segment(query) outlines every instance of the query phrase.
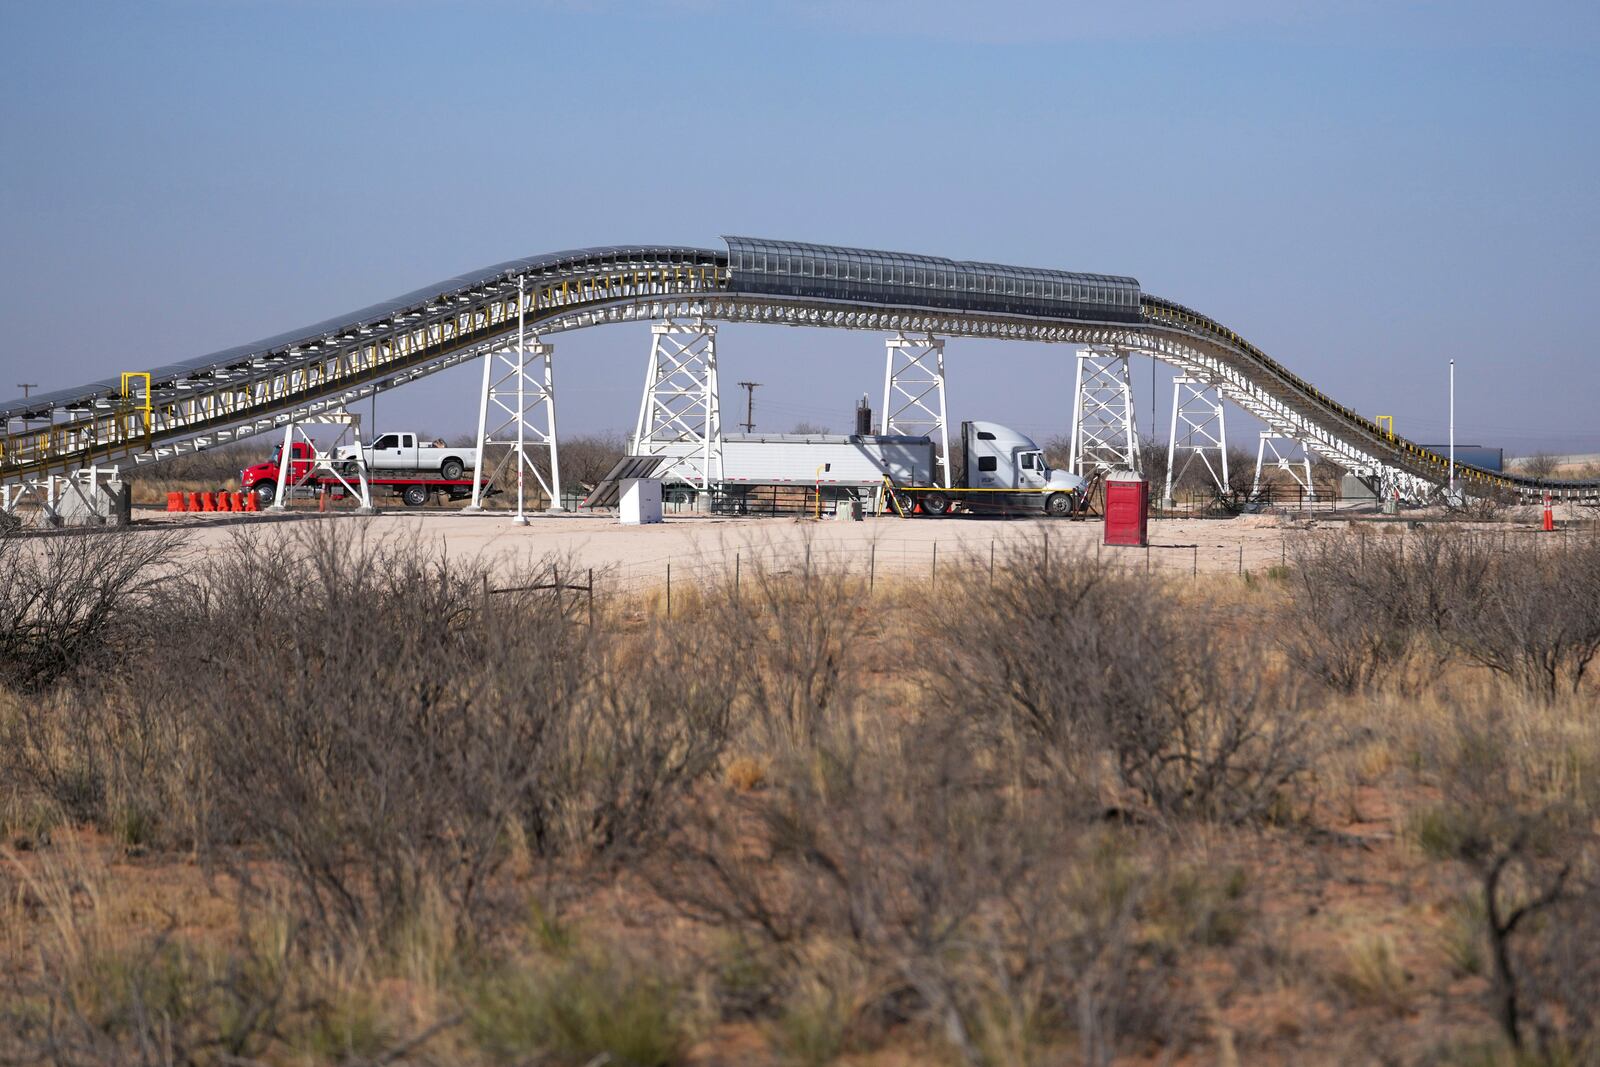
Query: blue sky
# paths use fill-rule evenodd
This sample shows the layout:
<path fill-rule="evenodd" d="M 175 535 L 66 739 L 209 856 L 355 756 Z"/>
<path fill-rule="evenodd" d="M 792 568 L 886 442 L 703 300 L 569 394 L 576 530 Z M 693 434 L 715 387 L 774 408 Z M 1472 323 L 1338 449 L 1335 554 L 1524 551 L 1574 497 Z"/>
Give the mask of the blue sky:
<path fill-rule="evenodd" d="M 27 381 L 52 389 L 250 341 L 511 257 L 604 243 L 671 242 L 715 247 L 722 233 L 745 233 L 1138 276 L 1146 289 L 1210 313 L 1337 398 L 1424 441 L 1444 435 L 1446 359 L 1458 359 L 1458 438 L 1507 448 L 1600 451 L 1600 367 L 1587 317 L 1600 283 L 1600 6 L 1591 3 L 1129 2 L 1083 5 L 1027 0 L 812 0 L 808 3 L 348 0 L 0 3 L 0 395 Z M 881 390 L 883 345 L 870 334 L 728 326 L 720 337 L 724 381 L 758 379 L 757 427 L 784 430 L 800 420 L 845 428 L 854 398 Z M 953 340 L 948 345 L 952 417 L 996 418 L 1043 438 L 1065 430 L 1071 412 L 1069 348 Z M 563 430 L 626 429 L 635 413 L 649 334 L 633 325 L 557 337 Z M 380 423 L 454 434 L 473 424 L 477 370 L 467 367 L 381 400 Z M 1165 431 L 1169 374 L 1157 369 L 1156 422 Z M 1141 419 L 1148 423 L 1150 367 L 1137 369 Z"/>

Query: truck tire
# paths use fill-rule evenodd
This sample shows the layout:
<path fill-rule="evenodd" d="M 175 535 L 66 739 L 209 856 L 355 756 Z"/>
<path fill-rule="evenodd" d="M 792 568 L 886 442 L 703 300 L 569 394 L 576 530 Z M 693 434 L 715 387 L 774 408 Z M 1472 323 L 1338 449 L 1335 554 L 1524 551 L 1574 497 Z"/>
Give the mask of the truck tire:
<path fill-rule="evenodd" d="M 264 507 L 269 505 L 275 500 L 276 483 L 272 481 L 258 481 L 251 490 L 257 495 L 258 505 Z"/>
<path fill-rule="evenodd" d="M 407 507 L 420 507 L 427 504 L 431 493 L 424 485 L 409 485 L 404 487 L 401 494 L 403 502 Z"/>
<path fill-rule="evenodd" d="M 924 513 L 934 517 L 942 517 L 949 513 L 950 505 L 949 498 L 943 493 L 939 492 L 932 492 L 921 495 L 920 502 Z"/>
<path fill-rule="evenodd" d="M 1045 509 L 1047 514 L 1054 517 L 1067 517 L 1073 513 L 1073 499 L 1069 493 L 1054 493 L 1047 498 Z"/>
<path fill-rule="evenodd" d="M 461 460 L 454 456 L 443 461 L 440 470 L 441 476 L 446 480 L 459 480 L 462 476 L 465 468 Z"/>

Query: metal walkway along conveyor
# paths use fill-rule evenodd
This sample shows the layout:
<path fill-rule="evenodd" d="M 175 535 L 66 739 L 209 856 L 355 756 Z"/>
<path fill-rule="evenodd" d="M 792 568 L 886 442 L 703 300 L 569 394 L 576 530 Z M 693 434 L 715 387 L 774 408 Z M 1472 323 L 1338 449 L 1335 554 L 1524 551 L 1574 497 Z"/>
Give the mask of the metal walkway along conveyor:
<path fill-rule="evenodd" d="M 1144 293 L 1134 278 L 1029 268 L 822 245 L 728 237 L 725 251 L 669 246 L 596 247 L 515 260 L 445 281 L 331 320 L 180 363 L 131 370 L 114 379 L 14 400 L 0 407 L 0 509 L 13 510 L 26 498 L 50 506 L 58 480 L 116 466 L 127 476 L 161 460 L 283 428 L 516 345 L 519 313 L 532 340 L 590 325 L 623 322 L 729 322 L 836 328 L 937 337 L 967 336 L 1090 346 L 1151 356 L 1218 392 L 1269 426 L 1269 431 L 1380 485 L 1383 492 L 1418 502 L 1438 497 L 1448 479 L 1448 458 L 1408 441 L 1332 399 L 1221 324 L 1174 302 Z M 1600 482 L 1539 479 L 1455 464 L 1457 483 L 1464 492 L 1600 503 Z"/>

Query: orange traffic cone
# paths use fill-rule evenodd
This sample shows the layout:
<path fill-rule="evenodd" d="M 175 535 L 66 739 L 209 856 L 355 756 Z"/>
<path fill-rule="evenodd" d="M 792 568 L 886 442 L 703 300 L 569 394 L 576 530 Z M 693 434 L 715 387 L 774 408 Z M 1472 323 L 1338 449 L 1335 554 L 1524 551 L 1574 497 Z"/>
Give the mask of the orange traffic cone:
<path fill-rule="evenodd" d="M 243 510 L 246 512 L 258 512 L 259 508 L 259 498 L 257 493 L 253 491 L 248 491 L 244 493 L 244 505 Z"/>
<path fill-rule="evenodd" d="M 231 494 L 225 490 L 217 494 L 217 510 L 223 512 L 232 512 L 232 505 Z"/>
<path fill-rule="evenodd" d="M 187 510 L 191 512 L 199 512 L 203 510 L 203 504 L 201 492 L 191 492 L 189 498 L 189 505 Z"/>
<path fill-rule="evenodd" d="M 1546 532 L 1554 532 L 1554 523 L 1552 505 L 1550 495 L 1546 492 L 1543 499 L 1543 506 L 1542 529 Z"/>
<path fill-rule="evenodd" d="M 215 493 L 210 492 L 201 493 L 201 510 L 205 512 L 212 512 L 216 511 Z"/>
<path fill-rule="evenodd" d="M 168 492 L 167 499 L 166 512 L 182 512 L 185 510 L 184 505 L 184 496 L 182 492 Z"/>

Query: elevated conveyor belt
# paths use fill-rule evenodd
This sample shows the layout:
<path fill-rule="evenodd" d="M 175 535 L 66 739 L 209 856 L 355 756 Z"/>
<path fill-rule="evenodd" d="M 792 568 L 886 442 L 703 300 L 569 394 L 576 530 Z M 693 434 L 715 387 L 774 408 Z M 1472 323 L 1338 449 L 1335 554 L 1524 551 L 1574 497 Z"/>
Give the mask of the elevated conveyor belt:
<path fill-rule="evenodd" d="M 335 319 L 177 364 L 129 368 L 134 374 L 0 405 L 0 483 L 12 484 L 66 474 L 93 464 L 132 468 L 246 437 L 413 382 L 509 344 L 517 324 L 518 279 L 525 280 L 524 308 L 530 329 L 545 333 L 610 322 L 649 321 L 672 316 L 883 331 L 896 329 L 1076 344 L 1113 344 L 1135 349 L 1219 384 L 1227 396 L 1275 429 L 1302 438 L 1315 452 L 1352 470 L 1377 476 L 1409 497 L 1423 497 L 1446 481 L 1447 459 L 1394 434 L 1332 399 L 1219 323 L 1178 304 L 1141 292 L 1135 279 L 748 238 L 727 238 L 728 251 L 669 246 L 608 246 L 519 259 L 445 281 Z M 1558 498 L 1600 503 L 1600 481 L 1540 480 L 1457 464 L 1457 476 L 1469 492 L 1507 491 L 1530 499 L 1548 491 Z"/>

